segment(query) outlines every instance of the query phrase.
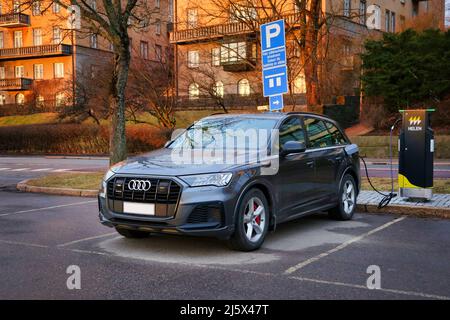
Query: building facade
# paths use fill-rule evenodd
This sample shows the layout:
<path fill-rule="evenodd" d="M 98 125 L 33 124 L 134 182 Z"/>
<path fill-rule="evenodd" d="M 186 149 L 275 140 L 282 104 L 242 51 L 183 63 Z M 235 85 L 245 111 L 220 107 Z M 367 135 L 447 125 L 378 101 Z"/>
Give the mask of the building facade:
<path fill-rule="evenodd" d="M 304 103 L 302 96 L 306 91 L 304 65 L 299 44 L 302 40 L 302 29 L 305 25 L 298 13 L 302 10 L 302 4 L 310 5 L 312 1 L 289 0 L 285 1 L 259 0 L 176 0 L 174 7 L 175 24 L 170 40 L 174 46 L 175 56 L 176 90 L 179 100 L 186 104 L 203 105 L 208 101 L 231 105 L 260 105 L 266 101 L 262 98 L 259 37 L 259 24 L 284 17 L 287 27 L 286 31 L 289 77 L 289 94 L 285 96 L 285 103 L 295 105 Z M 326 23 L 326 32 L 319 35 L 318 57 L 326 57 L 318 66 L 323 90 L 322 95 L 330 100 L 333 95 L 353 95 L 359 90 L 360 66 L 358 55 L 361 51 L 364 40 L 370 37 L 380 36 L 383 32 L 397 32 L 414 25 L 415 21 L 424 21 L 425 27 L 444 27 L 444 0 L 427 1 L 407 0 L 321 0 L 321 8 L 323 19 Z"/>
<path fill-rule="evenodd" d="M 106 81 L 111 78 L 113 56 L 111 43 L 86 27 L 87 23 L 81 18 L 81 26 L 76 30 L 69 29 L 67 9 L 49 0 L 36 1 L 16 0 L 0 0 L 0 106 L 5 105 L 24 106 L 43 107 L 49 111 L 70 104 L 78 99 L 89 90 L 91 96 L 104 97 L 108 94 Z M 169 47 L 168 30 L 171 8 L 171 0 L 151 0 L 146 2 L 152 11 L 152 18 L 147 27 L 139 30 L 130 30 L 132 59 L 141 59 L 145 61 L 157 61 L 165 50 Z M 102 10 L 100 0 L 85 1 L 94 10 Z"/>

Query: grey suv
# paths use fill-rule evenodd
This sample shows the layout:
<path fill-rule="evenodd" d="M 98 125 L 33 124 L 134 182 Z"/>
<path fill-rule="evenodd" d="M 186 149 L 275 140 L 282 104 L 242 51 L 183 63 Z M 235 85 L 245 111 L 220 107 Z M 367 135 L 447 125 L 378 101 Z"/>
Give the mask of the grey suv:
<path fill-rule="evenodd" d="M 102 224 L 113 227 L 122 235 L 129 238 L 143 238 L 152 233 L 180 234 L 216 237 L 227 240 L 232 248 L 244 251 L 255 250 L 261 246 L 269 229 L 274 231 L 277 224 L 319 211 L 328 211 L 332 218 L 343 220 L 351 219 L 356 207 L 356 200 L 360 186 L 358 146 L 352 144 L 336 122 L 324 116 L 308 113 L 262 113 L 239 115 L 226 114 L 209 116 L 195 123 L 163 148 L 128 160 L 111 167 L 102 182 L 98 198 L 100 220 Z M 232 132 L 242 132 L 249 129 L 257 130 L 259 141 L 258 145 L 248 143 L 248 135 L 233 140 L 232 147 L 224 142 Z M 228 155 L 225 162 L 223 154 Z"/>

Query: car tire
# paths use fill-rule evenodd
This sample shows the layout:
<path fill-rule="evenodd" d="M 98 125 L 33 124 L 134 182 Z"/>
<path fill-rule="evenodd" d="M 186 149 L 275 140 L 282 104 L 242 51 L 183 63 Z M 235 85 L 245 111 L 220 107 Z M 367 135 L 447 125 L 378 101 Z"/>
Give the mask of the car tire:
<path fill-rule="evenodd" d="M 121 235 L 127 238 L 145 238 L 149 236 L 149 232 L 142 231 L 136 230 L 127 229 L 123 228 L 119 228 L 115 227 L 116 231 Z"/>
<path fill-rule="evenodd" d="M 228 242 L 230 247 L 235 250 L 248 252 L 260 248 L 265 239 L 269 225 L 270 214 L 268 202 L 263 192 L 258 189 L 252 189 L 245 194 L 240 202 L 238 209 L 236 213 L 235 228 L 234 232 Z"/>
<path fill-rule="evenodd" d="M 351 220 L 353 216 L 356 209 L 357 203 L 356 204 L 357 196 L 357 188 L 356 183 L 353 177 L 349 174 L 345 174 L 342 179 L 339 187 L 338 200 L 338 205 L 330 210 L 329 211 L 329 216 L 334 219 L 339 220 Z"/>

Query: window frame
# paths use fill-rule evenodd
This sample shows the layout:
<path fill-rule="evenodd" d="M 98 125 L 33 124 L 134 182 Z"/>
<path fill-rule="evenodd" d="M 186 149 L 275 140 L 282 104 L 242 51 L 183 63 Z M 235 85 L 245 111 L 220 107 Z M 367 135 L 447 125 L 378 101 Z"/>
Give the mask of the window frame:
<path fill-rule="evenodd" d="M 299 115 L 292 115 L 283 119 L 278 126 L 278 138 L 279 150 L 283 149 L 282 148 L 281 141 L 281 129 L 284 124 L 292 119 L 298 119 L 300 122 L 301 127 L 303 134 L 303 139 L 306 147 L 307 145 L 307 137 L 303 119 L 303 117 Z M 285 143 L 288 142 L 287 140 Z"/>
<path fill-rule="evenodd" d="M 36 63 L 38 64 L 33 64 L 33 79 L 36 80 L 40 80 L 44 79 L 44 64 L 42 63 Z M 37 66 L 41 66 L 41 71 L 40 75 L 41 75 L 40 77 L 36 77 L 37 72 L 36 71 L 38 70 Z"/>
<path fill-rule="evenodd" d="M 301 117 L 302 119 L 304 131 L 305 132 L 306 148 L 308 150 L 317 150 L 334 148 L 345 147 L 345 146 L 350 144 L 351 143 L 348 138 L 339 125 L 335 122 L 329 119 L 317 116 L 311 115 L 302 115 Z M 338 145 L 334 144 L 332 146 L 320 147 L 310 147 L 310 141 L 309 136 L 305 123 L 305 118 L 309 118 L 316 119 L 323 122 L 328 133 L 328 134 L 332 135 L 332 134 L 327 127 L 326 123 L 328 122 L 337 128 L 339 132 L 345 140 L 345 144 Z"/>

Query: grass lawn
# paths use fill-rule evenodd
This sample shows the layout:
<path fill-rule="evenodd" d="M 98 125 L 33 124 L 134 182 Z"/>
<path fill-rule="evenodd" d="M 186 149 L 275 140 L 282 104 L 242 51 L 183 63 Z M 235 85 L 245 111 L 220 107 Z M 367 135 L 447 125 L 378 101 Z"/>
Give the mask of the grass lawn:
<path fill-rule="evenodd" d="M 105 173 L 103 172 L 95 172 L 91 173 L 67 173 L 53 174 L 46 176 L 40 177 L 35 179 L 29 180 L 28 184 L 34 186 L 45 187 L 66 188 L 70 188 L 88 190 L 95 190 L 99 189 L 100 183 Z"/>
<path fill-rule="evenodd" d="M 88 190 L 96 190 L 99 188 L 100 182 L 105 173 L 102 172 L 95 172 L 91 173 L 66 173 L 54 174 L 30 180 L 28 184 L 35 186 L 46 187 L 73 188 Z M 435 193 L 450 193 L 450 179 L 435 179 L 433 191 Z M 381 191 L 389 191 L 391 187 L 390 178 L 370 178 L 375 187 Z M 372 190 L 366 178 L 363 176 L 362 185 L 362 190 Z M 398 184 L 396 179 L 394 179 L 394 190 L 398 191 Z"/>
<path fill-rule="evenodd" d="M 33 124 L 54 123 L 57 121 L 58 113 L 40 113 L 38 114 L 26 115 L 22 115 L 10 116 L 0 117 L 0 126 L 5 126 L 26 125 Z"/>

